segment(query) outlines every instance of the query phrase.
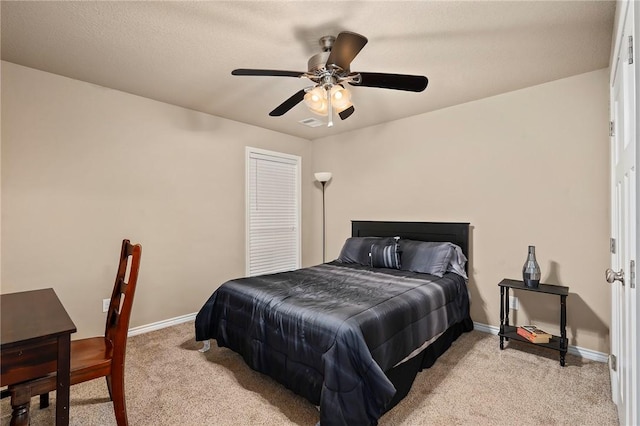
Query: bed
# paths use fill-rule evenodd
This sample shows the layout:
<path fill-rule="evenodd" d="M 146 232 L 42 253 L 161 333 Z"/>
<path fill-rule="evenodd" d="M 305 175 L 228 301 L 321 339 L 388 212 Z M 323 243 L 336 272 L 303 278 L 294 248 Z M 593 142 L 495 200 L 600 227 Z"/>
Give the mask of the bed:
<path fill-rule="evenodd" d="M 417 373 L 433 364 L 463 332 L 472 330 L 466 279 L 469 253 L 469 223 L 352 221 L 352 238 L 347 239 L 338 259 L 324 264 L 282 273 L 236 279 L 226 282 L 213 293 L 196 316 L 195 331 L 197 342 L 215 338 L 219 346 L 228 348 L 240 354 L 251 368 L 266 374 L 320 408 L 320 425 L 376 425 L 379 417 L 398 403 L 409 391 Z"/>

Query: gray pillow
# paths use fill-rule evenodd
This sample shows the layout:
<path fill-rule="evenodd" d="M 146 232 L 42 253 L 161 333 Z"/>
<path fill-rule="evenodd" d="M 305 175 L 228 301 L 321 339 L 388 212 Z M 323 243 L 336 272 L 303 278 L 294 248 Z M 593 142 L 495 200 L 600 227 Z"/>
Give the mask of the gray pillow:
<path fill-rule="evenodd" d="M 370 265 L 369 255 L 372 244 L 380 244 L 387 245 L 393 243 L 394 239 L 391 237 L 350 237 L 345 242 L 337 260 L 343 263 L 354 264 L 352 263 L 368 266 Z"/>
<path fill-rule="evenodd" d="M 400 269 L 400 255 L 399 248 L 397 243 L 385 244 L 375 243 L 371 245 L 370 254 L 370 266 L 377 268 L 385 268 Z"/>
<path fill-rule="evenodd" d="M 402 260 L 401 269 L 415 272 L 426 273 L 441 277 L 447 272 L 451 260 L 455 252 L 454 244 L 447 242 L 428 242 L 400 239 L 400 249 L 402 252 Z"/>
<path fill-rule="evenodd" d="M 451 260 L 447 271 L 456 273 L 466 279 L 468 278 L 465 268 L 466 263 L 468 259 L 466 257 L 459 246 L 454 244 L 454 253 Z"/>

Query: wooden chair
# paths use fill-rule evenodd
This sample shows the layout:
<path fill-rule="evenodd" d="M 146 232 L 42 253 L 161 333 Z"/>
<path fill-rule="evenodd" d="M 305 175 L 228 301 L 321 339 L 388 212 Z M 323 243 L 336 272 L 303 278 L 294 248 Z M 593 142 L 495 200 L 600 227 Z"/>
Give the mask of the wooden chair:
<path fill-rule="evenodd" d="M 75 340 L 71 342 L 71 385 L 106 376 L 106 380 L 110 398 L 113 402 L 116 419 L 118 426 L 128 425 L 125 400 L 124 377 L 125 354 L 129 321 L 136 285 L 142 248 L 140 244 L 132 245 L 127 239 L 123 240 L 118 269 L 108 311 L 104 336 Z M 40 395 L 40 408 L 48 406 L 48 392 L 56 389 L 56 373 L 41 378 L 8 386 L 8 390 L 11 397 L 11 405 L 18 420 L 15 424 L 21 424 L 20 417 L 27 420 L 31 396 Z M 125 282 L 127 271 L 129 271 L 128 281 Z"/>

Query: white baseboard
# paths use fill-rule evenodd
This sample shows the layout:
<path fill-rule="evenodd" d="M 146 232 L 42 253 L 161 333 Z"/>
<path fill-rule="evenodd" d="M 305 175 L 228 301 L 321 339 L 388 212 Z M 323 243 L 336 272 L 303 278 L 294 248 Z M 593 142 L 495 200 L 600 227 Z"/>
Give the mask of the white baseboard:
<path fill-rule="evenodd" d="M 146 333 L 157 330 L 176 325 L 190 321 L 194 320 L 196 316 L 196 312 L 192 313 L 181 316 L 172 318 L 141 326 L 136 327 L 129 329 L 128 333 L 128 337 Z"/>
<path fill-rule="evenodd" d="M 128 334 L 129 337 L 184 323 L 195 319 L 197 312 L 184 315 L 129 329 Z M 569 345 L 567 352 L 573 355 L 579 356 L 583 358 L 599 362 L 608 362 L 608 354 L 580 347 Z M 474 322 L 474 329 L 478 331 L 496 335 L 499 331 L 499 327 Z"/>
<path fill-rule="evenodd" d="M 608 362 L 608 354 L 588 349 L 575 346 L 569 345 L 567 351 L 568 353 L 587 359 L 599 362 Z M 474 329 L 478 331 L 487 333 L 492 334 L 498 334 L 499 330 L 499 327 L 474 322 Z"/>

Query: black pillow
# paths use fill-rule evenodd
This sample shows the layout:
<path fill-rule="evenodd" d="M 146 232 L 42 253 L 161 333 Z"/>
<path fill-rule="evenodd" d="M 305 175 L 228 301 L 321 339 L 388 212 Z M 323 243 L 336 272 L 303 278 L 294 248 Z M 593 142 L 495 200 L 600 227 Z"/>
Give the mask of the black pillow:
<path fill-rule="evenodd" d="M 354 263 L 366 266 L 370 265 L 369 255 L 372 244 L 384 244 L 382 245 L 392 244 L 395 240 L 391 237 L 350 237 L 345 242 L 337 261 L 344 263 L 352 264 Z"/>
<path fill-rule="evenodd" d="M 371 245 L 370 254 L 370 266 L 378 268 L 385 268 L 400 269 L 400 254 L 397 243 L 385 244 L 376 243 Z"/>

